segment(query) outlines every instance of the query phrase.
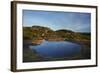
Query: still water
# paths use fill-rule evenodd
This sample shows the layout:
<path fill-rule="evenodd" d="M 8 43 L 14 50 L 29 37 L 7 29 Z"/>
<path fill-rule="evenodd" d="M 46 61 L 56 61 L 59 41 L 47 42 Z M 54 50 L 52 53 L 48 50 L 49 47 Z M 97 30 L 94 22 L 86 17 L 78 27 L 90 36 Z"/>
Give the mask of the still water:
<path fill-rule="evenodd" d="M 46 41 L 42 42 L 40 45 L 32 46 L 34 45 L 30 46 L 31 49 L 36 50 L 37 53 L 45 58 L 59 58 L 68 57 L 72 57 L 79 54 L 81 50 L 81 45 L 74 43 L 66 41 Z"/>

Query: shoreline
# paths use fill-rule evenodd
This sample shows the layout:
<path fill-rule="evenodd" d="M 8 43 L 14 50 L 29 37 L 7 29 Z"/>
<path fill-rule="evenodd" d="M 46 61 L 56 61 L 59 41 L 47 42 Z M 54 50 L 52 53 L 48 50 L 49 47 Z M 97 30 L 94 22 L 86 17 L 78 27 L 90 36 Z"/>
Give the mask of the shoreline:
<path fill-rule="evenodd" d="M 39 45 L 39 44 L 33 44 L 31 40 L 25 40 L 23 41 L 24 43 L 23 43 L 23 62 L 29 62 L 32 61 L 33 63 L 34 61 L 43 61 L 46 60 L 47 61 L 46 59 L 39 55 L 36 51 L 29 48 L 28 46 L 30 45 Z M 85 42 L 88 42 L 89 43 L 90 41 L 73 41 L 73 40 L 64 40 L 64 41 L 68 41 L 68 42 L 76 43 L 76 44 L 80 44 L 83 47 L 81 48 L 80 57 L 78 59 L 90 59 L 90 48 L 88 44 L 88 48 L 87 48 L 87 45 L 85 44 Z M 27 51 L 30 51 L 27 53 Z M 31 58 L 29 58 L 31 56 Z M 74 58 L 72 60 L 74 60 Z M 76 60 L 77 58 L 75 58 Z M 27 61 L 26 59 L 28 59 Z M 68 59 L 69 61 L 70 59 Z M 60 59 L 57 59 L 60 60 Z M 34 53 L 32 54 L 32 53 Z M 26 54 L 28 54 L 26 55 Z M 33 57 L 33 56 L 35 56 Z M 48 41 L 48 40 L 47 40 Z M 28 55 L 28 56 L 27 55 Z M 27 56 L 27 57 L 26 57 Z M 66 59 L 66 58 L 65 59 Z M 49 59 L 48 60 L 49 60 Z M 53 59 L 52 59 L 53 60 Z M 62 59 L 63 60 L 63 59 Z M 50 61 L 51 61 L 51 60 Z"/>

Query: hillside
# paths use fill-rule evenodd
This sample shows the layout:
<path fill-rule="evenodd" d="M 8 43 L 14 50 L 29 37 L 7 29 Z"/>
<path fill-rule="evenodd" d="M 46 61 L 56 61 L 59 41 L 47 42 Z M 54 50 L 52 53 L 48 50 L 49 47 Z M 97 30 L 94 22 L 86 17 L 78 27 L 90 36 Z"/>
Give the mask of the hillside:
<path fill-rule="evenodd" d="M 30 27 L 23 27 L 23 38 L 26 39 L 32 39 L 30 40 L 38 38 L 46 39 L 50 39 L 53 38 L 51 39 L 55 38 L 54 39 L 58 38 L 62 38 L 66 40 L 90 40 L 90 35 L 92 34 L 88 33 L 74 32 L 74 31 L 63 29 L 57 30 L 55 31 L 47 27 L 37 26 L 34 26 Z"/>

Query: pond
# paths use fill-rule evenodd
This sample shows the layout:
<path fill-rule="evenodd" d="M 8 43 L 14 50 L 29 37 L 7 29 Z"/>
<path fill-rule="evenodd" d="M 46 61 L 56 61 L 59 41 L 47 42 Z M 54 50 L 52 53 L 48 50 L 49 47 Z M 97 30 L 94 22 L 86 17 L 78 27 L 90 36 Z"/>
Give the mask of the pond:
<path fill-rule="evenodd" d="M 40 55 L 45 58 L 69 58 L 74 57 L 80 54 L 81 50 L 81 45 L 77 44 L 78 43 L 74 43 L 67 41 L 48 41 L 44 40 L 41 44 L 37 45 L 33 46 L 35 45 L 31 45 L 30 48 L 34 50 Z"/>

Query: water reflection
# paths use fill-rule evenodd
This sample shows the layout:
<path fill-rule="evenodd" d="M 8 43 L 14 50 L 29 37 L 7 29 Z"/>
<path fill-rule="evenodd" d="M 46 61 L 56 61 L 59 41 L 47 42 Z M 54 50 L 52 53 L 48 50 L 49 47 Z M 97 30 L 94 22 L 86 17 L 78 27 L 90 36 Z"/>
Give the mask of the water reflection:
<path fill-rule="evenodd" d="M 32 46 L 34 45 L 30 46 L 31 49 L 36 50 L 38 54 L 45 58 L 60 58 L 69 57 L 73 57 L 79 54 L 80 54 L 81 50 L 81 45 L 74 43 L 66 41 L 58 41 L 60 42 L 56 41 L 45 41 L 39 45 Z"/>

